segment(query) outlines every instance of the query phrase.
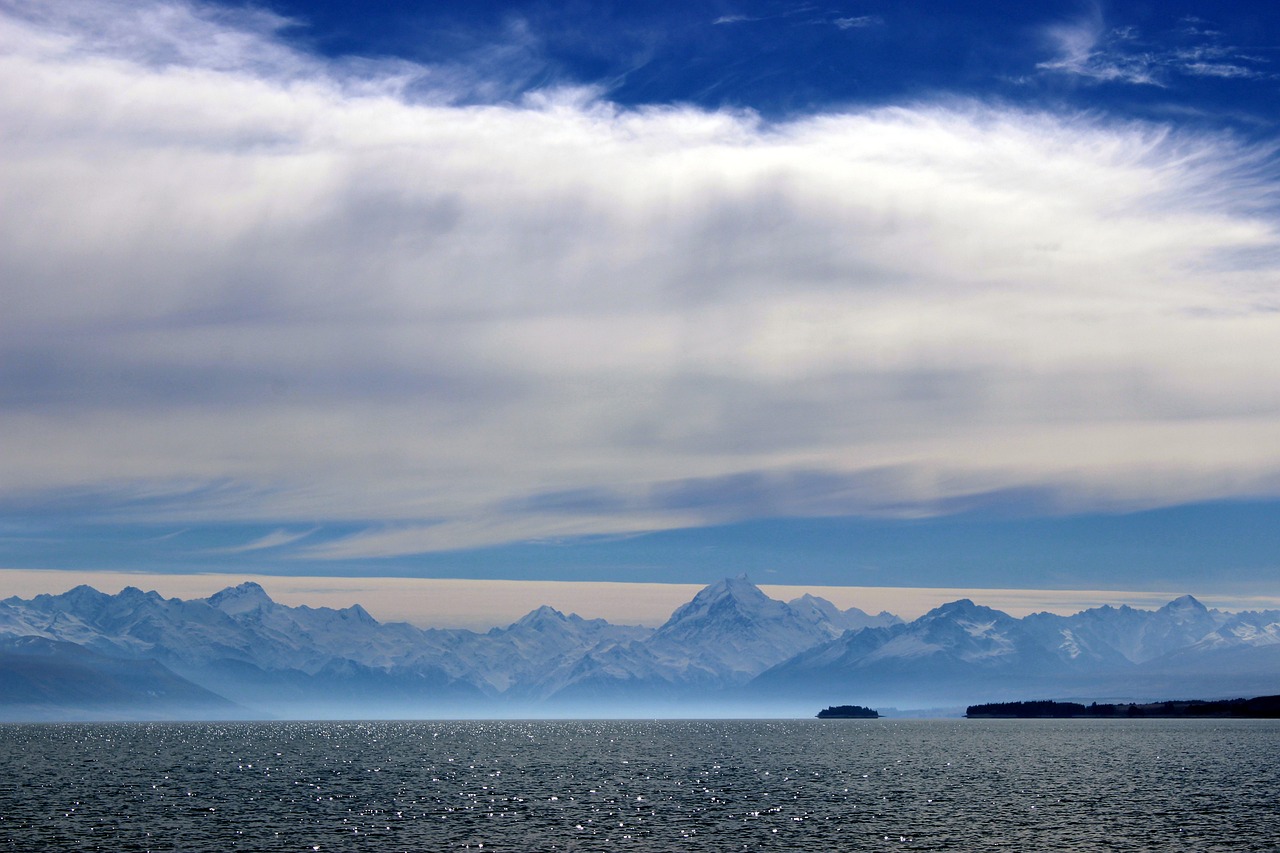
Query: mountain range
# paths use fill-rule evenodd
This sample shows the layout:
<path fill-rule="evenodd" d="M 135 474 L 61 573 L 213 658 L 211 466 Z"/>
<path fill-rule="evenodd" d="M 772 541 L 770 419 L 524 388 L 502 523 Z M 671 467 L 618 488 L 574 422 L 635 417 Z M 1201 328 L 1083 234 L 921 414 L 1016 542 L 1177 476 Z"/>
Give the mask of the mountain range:
<path fill-rule="evenodd" d="M 871 614 L 808 595 L 788 602 L 773 599 L 742 577 L 710 584 L 657 628 L 619 625 L 539 607 L 511 625 L 481 632 L 378 622 L 357 604 L 342 610 L 278 604 L 256 583 L 242 583 L 204 599 L 181 600 L 130 587 L 113 596 L 82 585 L 63 594 L 0 600 L 0 717 L 9 719 L 311 717 L 797 715 L 840 701 L 904 707 L 957 706 L 1000 699 L 1071 698 L 1142 700 L 1280 693 L 1280 611 L 1228 613 L 1207 608 L 1189 595 L 1154 610 L 1104 606 L 1065 616 L 1039 612 L 1020 619 L 965 599 L 948 603 L 908 623 L 889 613 Z"/>

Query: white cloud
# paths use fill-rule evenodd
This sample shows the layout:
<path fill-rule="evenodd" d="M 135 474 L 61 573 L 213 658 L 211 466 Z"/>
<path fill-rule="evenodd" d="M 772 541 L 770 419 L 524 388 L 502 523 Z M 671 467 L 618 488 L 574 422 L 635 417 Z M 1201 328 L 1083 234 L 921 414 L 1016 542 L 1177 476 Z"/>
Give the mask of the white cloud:
<path fill-rule="evenodd" d="M 1263 211 L 1275 182 L 1258 153 L 1223 138 L 967 103 L 829 114 L 772 126 L 749 114 L 676 107 L 623 112 L 585 92 L 548 92 L 519 104 L 464 106 L 407 96 L 403 79 L 433 79 L 434 68 L 328 66 L 274 42 L 275 21 L 222 21 L 193 6 L 140 6 L 150 25 L 125 41 L 72 14 L 39 24 L 10 14 L 0 27 L 0 281 L 0 435 L 0 482 L 10 496 L 64 490 L 126 496 L 147 517 L 369 520 L 370 532 L 331 548 L 347 557 L 724 520 L 724 506 L 666 506 L 661 497 L 686 480 L 719 483 L 752 472 L 775 512 L 926 511 L 971 493 L 1028 486 L 1058 491 L 1069 505 L 1123 505 L 1274 492 L 1280 470 L 1280 329 L 1275 222 Z M 552 510 L 519 508 L 537 495 L 596 489 L 602 500 Z M 831 473 L 819 499 L 805 495 L 806 472 Z"/>

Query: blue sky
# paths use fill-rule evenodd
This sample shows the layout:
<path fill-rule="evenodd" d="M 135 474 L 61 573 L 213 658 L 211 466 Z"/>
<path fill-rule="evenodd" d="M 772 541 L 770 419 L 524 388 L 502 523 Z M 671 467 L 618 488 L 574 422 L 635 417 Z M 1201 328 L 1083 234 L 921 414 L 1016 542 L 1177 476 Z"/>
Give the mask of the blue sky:
<path fill-rule="evenodd" d="M 742 571 L 773 584 L 1273 593 L 1280 524 L 1280 125 L 1280 11 L 1259 3 L 493 3 L 289 2 L 245 4 L 0 0 L 0 524 L 0 567 L 31 569 L 701 583 Z"/>

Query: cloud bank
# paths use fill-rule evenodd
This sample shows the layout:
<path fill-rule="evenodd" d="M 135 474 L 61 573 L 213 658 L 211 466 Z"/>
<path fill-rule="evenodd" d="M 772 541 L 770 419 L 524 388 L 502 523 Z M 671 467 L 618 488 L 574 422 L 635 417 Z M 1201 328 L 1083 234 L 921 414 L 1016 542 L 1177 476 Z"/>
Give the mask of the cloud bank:
<path fill-rule="evenodd" d="M 1280 492 L 1280 269 L 1273 160 L 1231 138 L 1080 114 L 1052 114 L 957 100 L 818 115 L 783 123 L 674 105 L 622 111 L 589 90 L 554 90 L 476 105 L 477 84 L 455 69 L 316 58 L 283 45 L 278 18 L 184 4 L 63 3 L 56 10 L 10 1 L 0 22 L 0 410 L 0 498 L 11 504 L 77 496 L 98 515 L 125 520 L 254 519 L 289 527 L 338 520 L 366 523 L 367 532 L 303 551 L 312 556 L 379 556 L 553 537 L 629 532 L 771 515 L 931 514 L 987 493 L 1034 488 L 1059 509 L 1130 507 Z"/>

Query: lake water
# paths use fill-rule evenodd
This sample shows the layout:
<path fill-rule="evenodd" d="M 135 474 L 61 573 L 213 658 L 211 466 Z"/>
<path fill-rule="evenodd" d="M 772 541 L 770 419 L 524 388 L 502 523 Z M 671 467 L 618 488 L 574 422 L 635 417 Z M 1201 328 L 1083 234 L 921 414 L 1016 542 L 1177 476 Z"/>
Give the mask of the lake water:
<path fill-rule="evenodd" d="M 174 724 L 0 725 L 0 851 L 273 851 L 630 850 L 641 851 L 1047 850 L 1280 851 L 1280 721 L 1172 720 L 881 720 L 863 721 L 524 721 Z"/>

